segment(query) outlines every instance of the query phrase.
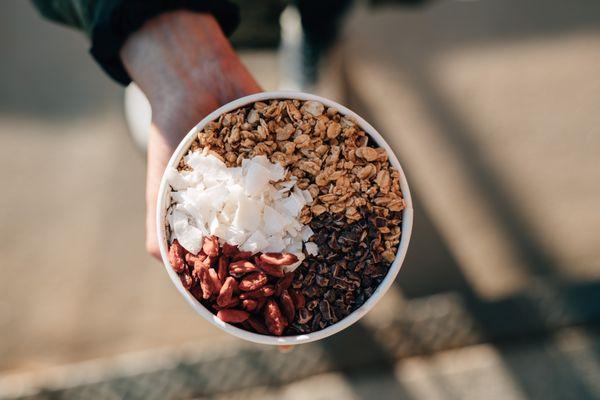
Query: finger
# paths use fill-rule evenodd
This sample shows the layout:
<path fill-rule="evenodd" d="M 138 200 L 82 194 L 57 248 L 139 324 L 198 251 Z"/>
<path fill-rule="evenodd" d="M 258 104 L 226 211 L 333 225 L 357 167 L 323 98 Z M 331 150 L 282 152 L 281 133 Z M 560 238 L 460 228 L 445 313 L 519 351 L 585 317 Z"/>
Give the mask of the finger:
<path fill-rule="evenodd" d="M 160 261 L 161 259 L 160 249 L 158 244 L 158 240 L 156 232 L 155 213 L 155 207 L 151 211 L 150 208 L 147 212 L 146 223 L 146 249 L 149 254 L 155 258 Z"/>
<path fill-rule="evenodd" d="M 165 144 L 164 140 L 158 133 L 154 124 L 151 128 L 147 152 L 146 197 L 146 249 L 152 256 L 159 260 L 161 259 L 160 251 L 158 242 L 156 220 L 156 211 L 158 192 L 164 169 L 171 154 L 171 148 Z"/>
<path fill-rule="evenodd" d="M 156 228 L 156 210 L 157 188 L 158 183 L 157 182 L 153 172 L 149 170 L 148 174 L 146 194 L 146 251 L 155 258 L 160 260 L 161 258 Z"/>

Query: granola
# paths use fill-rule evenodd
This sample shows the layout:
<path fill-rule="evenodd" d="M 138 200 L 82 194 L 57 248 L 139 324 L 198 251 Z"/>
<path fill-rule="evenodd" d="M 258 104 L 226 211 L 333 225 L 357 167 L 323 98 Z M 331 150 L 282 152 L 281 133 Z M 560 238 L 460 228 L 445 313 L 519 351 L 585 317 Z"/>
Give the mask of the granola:
<path fill-rule="evenodd" d="M 297 177 L 299 188 L 310 190 L 316 200 L 304 210 L 304 223 L 325 212 L 345 214 L 348 223 L 356 222 L 362 217 L 356 210 L 361 207 L 386 219 L 390 212 L 402 211 L 406 206 L 401 192 L 398 171 L 390 165 L 385 149 L 379 148 L 352 118 L 343 115 L 333 108 L 325 108 L 320 102 L 293 100 L 271 100 L 267 102 L 258 102 L 223 115 L 217 120 L 206 125 L 192 146 L 192 150 L 206 148 L 218 155 L 231 167 L 240 166 L 243 159 L 259 155 L 266 155 L 272 163 L 278 162 L 288 169 L 286 180 Z"/>

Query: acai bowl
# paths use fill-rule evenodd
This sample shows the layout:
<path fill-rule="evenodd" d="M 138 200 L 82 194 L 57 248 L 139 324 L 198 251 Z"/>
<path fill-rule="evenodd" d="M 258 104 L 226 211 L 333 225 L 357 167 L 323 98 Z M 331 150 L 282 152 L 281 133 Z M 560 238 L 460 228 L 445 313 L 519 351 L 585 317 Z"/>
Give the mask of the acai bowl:
<path fill-rule="evenodd" d="M 160 185 L 157 209 L 157 226 L 160 250 L 165 267 L 175 286 L 197 313 L 226 332 L 252 342 L 275 345 L 300 344 L 322 339 L 347 328 L 367 313 L 391 286 L 405 258 L 412 229 L 413 209 L 408 184 L 397 157 L 379 133 L 361 117 L 334 101 L 303 92 L 265 92 L 240 98 L 221 107 L 206 117 L 185 136 L 171 157 Z"/>

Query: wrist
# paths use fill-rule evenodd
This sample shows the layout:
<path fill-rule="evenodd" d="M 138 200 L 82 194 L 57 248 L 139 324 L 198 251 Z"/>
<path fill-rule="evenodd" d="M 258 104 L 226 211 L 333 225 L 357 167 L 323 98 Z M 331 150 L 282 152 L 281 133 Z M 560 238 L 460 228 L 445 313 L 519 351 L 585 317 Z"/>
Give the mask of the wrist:
<path fill-rule="evenodd" d="M 175 11 L 162 14 L 152 19 L 127 39 L 121 51 L 122 60 L 130 76 L 148 97 L 154 111 L 168 112 L 183 105 L 190 107 L 213 109 L 238 97 L 261 90 L 241 62 L 212 15 L 182 11 Z"/>

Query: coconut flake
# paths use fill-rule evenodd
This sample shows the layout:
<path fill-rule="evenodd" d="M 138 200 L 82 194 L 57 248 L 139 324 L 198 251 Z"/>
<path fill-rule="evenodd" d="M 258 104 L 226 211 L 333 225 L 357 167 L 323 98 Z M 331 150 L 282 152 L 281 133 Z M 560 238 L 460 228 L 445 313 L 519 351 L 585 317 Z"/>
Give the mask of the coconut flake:
<path fill-rule="evenodd" d="M 180 244 L 188 251 L 194 254 L 198 253 L 201 247 L 200 245 L 202 237 L 202 232 L 197 228 L 189 223 L 188 215 L 175 209 L 171 213 L 168 218 L 173 234 L 173 239 L 177 239 Z"/>
<path fill-rule="evenodd" d="M 266 237 L 260 231 L 256 231 L 239 247 L 243 251 L 249 251 L 255 253 L 261 251 L 269 245 Z"/>
<path fill-rule="evenodd" d="M 302 209 L 304 205 L 304 201 L 300 202 L 297 197 L 292 195 L 289 196 L 278 201 L 276 205 L 276 209 L 286 216 L 295 216 L 299 215 L 299 214 Z"/>
<path fill-rule="evenodd" d="M 311 194 L 308 190 L 302 190 L 300 191 L 305 200 L 306 204 L 310 204 L 313 202 L 313 198 Z"/>
<path fill-rule="evenodd" d="M 279 163 L 270 164 L 270 165 L 269 169 L 270 173 L 270 180 L 274 181 L 278 181 L 282 180 L 285 176 L 285 168 Z"/>
<path fill-rule="evenodd" d="M 190 174 L 180 173 L 173 167 L 169 167 L 165 172 L 167 183 L 175 190 L 180 190 L 188 188 L 192 183 L 189 178 L 190 178 Z"/>
<path fill-rule="evenodd" d="M 276 235 L 272 236 L 268 236 L 267 239 L 269 245 L 264 248 L 263 247 L 263 252 L 274 252 L 278 253 L 283 251 L 287 245 L 287 241 L 280 236 L 279 235 Z"/>
<path fill-rule="evenodd" d="M 171 194 L 172 206 L 167 217 L 172 233 L 172 240 L 177 239 L 187 251 L 197 254 L 201 247 L 202 239 L 205 235 L 216 235 L 222 241 L 238 246 L 244 251 L 291 252 L 301 260 L 293 266 L 285 267 L 289 271 L 296 267 L 305 256 L 302 252 L 303 242 L 307 242 L 314 233 L 310 228 L 300 223 L 299 218 L 302 208 L 313 201 L 309 191 L 296 188 L 297 179 L 293 177 L 288 181 L 282 181 L 286 172 L 281 164 L 269 162 L 266 156 L 257 156 L 251 159 L 243 159 L 241 167 L 229 168 L 218 158 L 205 152 L 191 152 L 183 159 L 193 170 L 179 172 L 172 168 L 167 171 L 167 179 L 173 190 Z M 314 252 L 316 243 L 308 247 Z"/>
<path fill-rule="evenodd" d="M 273 208 L 269 206 L 264 206 L 263 223 L 263 229 L 267 234 L 274 235 L 283 232 L 285 228 L 289 223 L 289 221 L 277 211 Z"/>
<path fill-rule="evenodd" d="M 258 229 L 261 217 L 260 212 L 261 204 L 255 200 L 247 197 L 239 197 L 237 210 L 232 225 L 238 228 L 250 231 Z"/>
<path fill-rule="evenodd" d="M 308 225 L 304 225 L 306 226 L 303 226 L 300 233 L 301 233 L 303 242 L 307 242 L 314 234 L 314 231 Z"/>
<path fill-rule="evenodd" d="M 177 235 L 177 239 L 182 246 L 191 253 L 196 254 L 200 251 L 201 246 L 200 245 L 203 235 L 202 231 L 196 227 L 189 225 L 188 227 Z"/>
<path fill-rule="evenodd" d="M 305 248 L 308 254 L 311 255 L 316 256 L 318 253 L 318 246 L 313 242 L 306 242 L 305 244 Z"/>

